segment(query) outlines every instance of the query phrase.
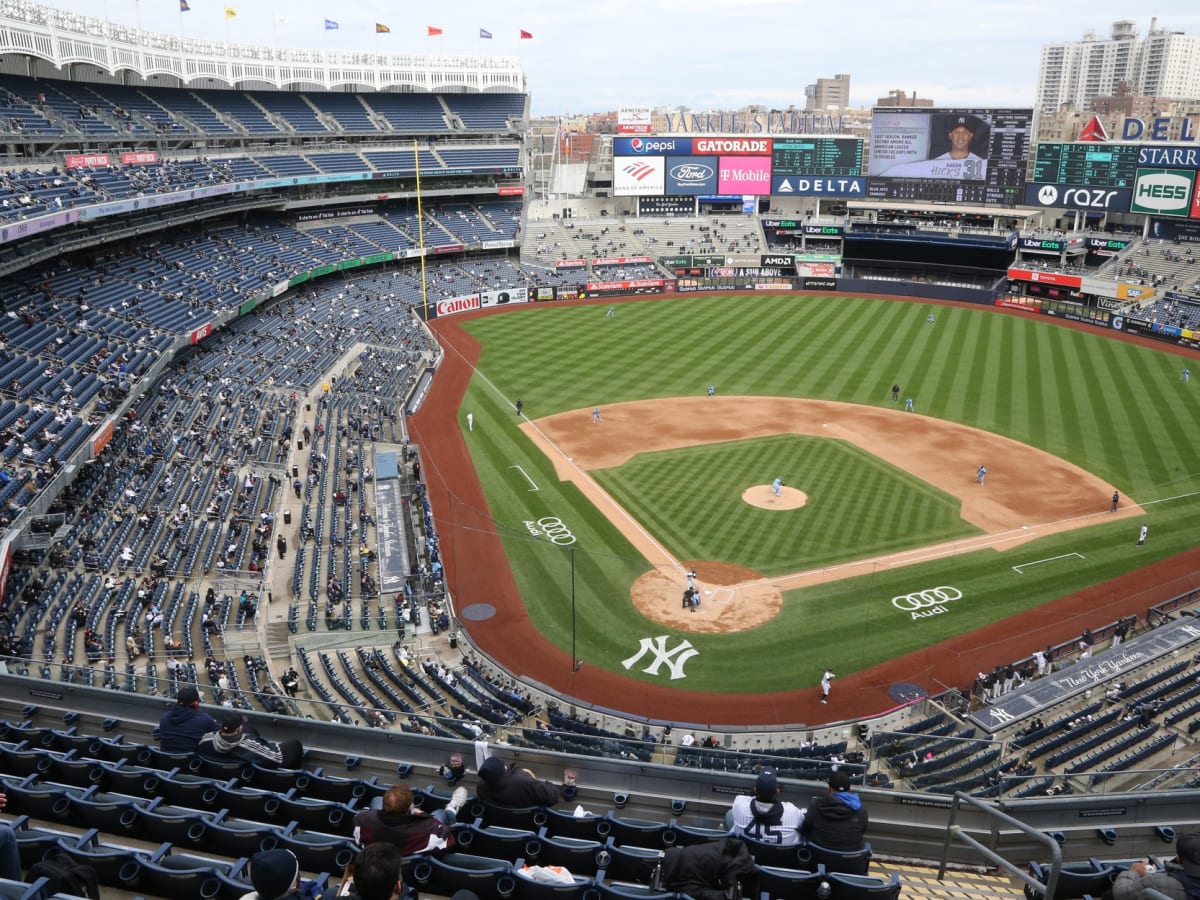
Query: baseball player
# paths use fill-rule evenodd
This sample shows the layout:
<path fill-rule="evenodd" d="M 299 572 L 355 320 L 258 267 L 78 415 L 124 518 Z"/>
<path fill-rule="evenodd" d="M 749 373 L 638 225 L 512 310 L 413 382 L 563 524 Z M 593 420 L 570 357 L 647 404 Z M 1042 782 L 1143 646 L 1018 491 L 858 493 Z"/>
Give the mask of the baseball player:
<path fill-rule="evenodd" d="M 780 497 L 782 493 L 782 487 L 784 484 L 780 478 L 776 477 L 772 483 L 772 487 L 775 497 Z"/>
<path fill-rule="evenodd" d="M 1190 383 L 1190 369 L 1185 366 L 1181 373 L 1180 380 L 1184 383 Z"/>
<path fill-rule="evenodd" d="M 715 394 L 715 386 L 710 383 L 707 387 L 707 396 L 712 398 Z"/>
<path fill-rule="evenodd" d="M 914 411 L 914 407 L 913 398 L 909 395 L 905 400 L 905 405 L 904 407 L 905 411 Z"/>
<path fill-rule="evenodd" d="M 602 422 L 602 418 L 600 409 L 601 408 L 597 407 L 592 410 L 592 420 L 594 424 Z"/>
<path fill-rule="evenodd" d="M 615 306 L 610 306 L 606 313 L 606 317 L 615 317 Z"/>
<path fill-rule="evenodd" d="M 521 399 L 517 399 L 515 404 L 515 408 L 517 416 L 521 416 L 523 409 L 523 402 Z"/>
<path fill-rule="evenodd" d="M 473 413 L 468 412 L 466 417 L 469 431 L 473 431 Z"/>
<path fill-rule="evenodd" d="M 927 323 L 930 325 L 934 325 L 936 320 L 934 314 L 930 313 L 927 318 Z"/>
<path fill-rule="evenodd" d="M 1114 490 L 1110 509 L 1110 513 L 1114 513 L 1118 510 L 1119 502 L 1120 498 L 1119 491 Z"/>
<path fill-rule="evenodd" d="M 832 680 L 837 676 L 830 670 L 826 669 L 823 674 L 820 685 L 821 691 L 821 703 L 826 705 L 830 693 Z"/>
<path fill-rule="evenodd" d="M 892 396 L 892 402 L 899 402 L 900 387 L 898 383 L 894 383 L 891 390 Z"/>
<path fill-rule="evenodd" d="M 978 467 L 976 481 L 980 486 L 985 485 L 987 471 L 985 465 L 981 465 Z"/>
<path fill-rule="evenodd" d="M 1144 545 L 1148 534 L 1148 527 L 1144 522 L 1141 526 L 1138 540 L 1136 546 L 1140 547 Z"/>

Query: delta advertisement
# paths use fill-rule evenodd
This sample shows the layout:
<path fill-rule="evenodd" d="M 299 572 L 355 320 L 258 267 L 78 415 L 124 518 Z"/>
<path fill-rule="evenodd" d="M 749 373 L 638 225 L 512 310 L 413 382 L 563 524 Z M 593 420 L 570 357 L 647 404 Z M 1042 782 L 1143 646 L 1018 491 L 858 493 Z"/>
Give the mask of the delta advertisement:
<path fill-rule="evenodd" d="M 866 193 L 866 178 L 862 176 L 861 165 L 851 162 L 852 173 L 834 176 L 828 174 L 828 162 L 815 150 L 803 157 L 791 150 L 789 169 L 777 174 L 773 172 L 773 139 L 723 136 L 696 138 L 648 136 L 613 138 L 614 196 L 738 196 L 751 198 L 772 195 L 864 197 Z M 806 166 L 812 171 L 795 171 Z"/>

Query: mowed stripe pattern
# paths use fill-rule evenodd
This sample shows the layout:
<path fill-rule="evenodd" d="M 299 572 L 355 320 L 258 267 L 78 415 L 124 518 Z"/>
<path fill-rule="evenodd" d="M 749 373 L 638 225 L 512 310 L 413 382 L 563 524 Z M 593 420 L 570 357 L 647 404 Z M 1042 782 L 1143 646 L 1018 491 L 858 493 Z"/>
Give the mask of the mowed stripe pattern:
<path fill-rule="evenodd" d="M 1049 320 L 1002 315 L 988 310 L 842 297 L 682 297 L 620 304 L 611 319 L 598 304 L 533 307 L 463 322 L 485 348 L 461 412 L 474 411 L 476 431 L 465 436 L 487 494 L 489 509 L 468 511 L 451 499 L 452 523 L 438 522 L 444 532 L 464 528 L 499 529 L 531 619 L 560 648 L 569 649 L 573 607 L 578 613 L 579 657 L 632 678 L 660 681 L 662 677 L 621 666 L 646 636 L 673 633 L 672 642 L 687 639 L 700 654 L 688 664 L 684 689 L 755 692 L 816 683 L 824 665 L 846 674 L 921 648 L 1190 549 L 1200 521 L 1200 471 L 1200 384 L 1180 383 L 1181 357 L 1065 328 Z M 889 407 L 895 381 L 920 413 L 955 420 L 1032 444 L 1087 468 L 1146 506 L 1152 536 L 1145 547 L 1134 546 L 1139 521 L 1105 519 L 1083 531 L 1045 536 L 1006 554 L 988 550 L 899 569 L 879 565 L 871 575 L 786 592 L 781 613 L 765 627 L 727 635 L 698 635 L 649 622 L 630 606 L 629 587 L 649 566 L 570 484 L 559 482 L 551 464 L 521 433 L 511 403 L 520 396 L 530 418 L 649 397 L 700 396 L 711 382 L 719 394 L 810 397 Z M 944 614 L 917 620 L 893 608 L 891 597 L 936 585 L 954 585 L 965 595 Z M 570 553 L 528 532 L 524 523 L 543 515 L 559 516 L 579 539 Z M 717 490 L 702 481 L 718 474 L 702 452 L 684 479 L 660 489 L 680 496 Z M 880 514 L 870 502 L 844 502 L 844 522 L 828 526 L 854 548 L 860 523 Z M 687 547 L 689 524 L 662 515 L 670 540 Z M 1078 553 L 1060 561 L 1013 572 L 1012 564 Z M 748 477 L 767 483 L 773 462 L 763 462 Z M 541 488 L 534 493 L 513 466 L 519 463 Z M 800 646 L 823 648 L 819 658 L 795 650 Z M 748 532 L 760 541 L 771 539 L 753 525 Z M 1107 510 L 1107 495 L 1097 498 L 1097 514 Z M 737 537 L 726 531 L 713 542 L 728 543 Z"/>
<path fill-rule="evenodd" d="M 1200 413 L 1200 379 L 1189 388 L 1178 381 L 1183 362 L 1178 357 L 1062 327 L 1045 320 L 1001 315 L 989 310 L 936 307 L 936 325 L 925 322 L 930 305 L 839 297 L 705 297 L 621 304 L 615 317 L 606 319 L 604 306 L 543 308 L 471 321 L 465 327 L 485 345 L 481 366 L 506 394 L 523 397 L 531 417 L 623 400 L 701 394 L 709 382 L 721 393 L 811 397 L 880 405 L 890 401 L 889 388 L 896 381 L 920 412 L 962 422 L 1038 446 L 1107 478 L 1131 494 L 1195 472 Z"/>
<path fill-rule="evenodd" d="M 770 575 L 794 572 L 978 533 L 958 517 L 960 502 L 845 441 L 787 435 L 724 443 L 637 456 L 623 466 L 592 473 L 604 488 L 666 545 L 678 559 L 705 559 L 732 563 Z M 809 495 L 806 507 L 787 511 L 756 508 L 742 501 L 742 492 L 750 487 L 767 497 L 774 476 Z"/>

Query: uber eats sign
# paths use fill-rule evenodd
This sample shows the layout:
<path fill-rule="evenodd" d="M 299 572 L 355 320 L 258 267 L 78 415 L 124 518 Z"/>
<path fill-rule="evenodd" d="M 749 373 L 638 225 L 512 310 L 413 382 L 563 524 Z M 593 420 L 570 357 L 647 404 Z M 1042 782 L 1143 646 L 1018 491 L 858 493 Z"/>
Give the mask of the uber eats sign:
<path fill-rule="evenodd" d="M 1195 170 L 1162 168 L 1158 169 L 1139 168 L 1134 182 L 1131 212 L 1170 216 L 1188 216 L 1190 208 Z"/>

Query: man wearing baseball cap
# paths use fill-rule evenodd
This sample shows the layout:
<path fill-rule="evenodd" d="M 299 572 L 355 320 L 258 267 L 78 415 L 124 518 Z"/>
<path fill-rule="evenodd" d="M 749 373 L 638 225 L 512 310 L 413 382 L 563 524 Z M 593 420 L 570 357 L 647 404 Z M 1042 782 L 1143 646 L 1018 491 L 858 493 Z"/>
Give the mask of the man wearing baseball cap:
<path fill-rule="evenodd" d="M 868 813 L 862 805 L 861 797 L 852 791 L 850 775 L 843 767 L 831 771 L 828 783 L 829 787 L 826 795 L 814 799 L 810 805 L 800 829 L 801 835 L 808 841 L 826 849 L 841 852 L 854 852 L 865 848 L 864 836 L 869 824 Z"/>
<path fill-rule="evenodd" d="M 1114 881 L 1110 894 L 1112 900 L 1141 900 L 1152 889 L 1173 900 L 1190 900 L 1200 896 L 1200 831 L 1178 836 L 1176 844 L 1176 856 L 1174 860 L 1166 862 L 1164 868 L 1156 871 L 1145 862 L 1135 862 Z"/>
<path fill-rule="evenodd" d="M 247 718 L 240 713 L 229 713 L 223 719 L 219 729 L 205 734 L 200 741 L 198 749 L 201 754 L 218 758 L 242 760 L 247 764 L 255 764 L 268 768 L 295 768 L 301 764 L 304 754 L 303 747 L 297 739 L 290 739 L 277 743 L 263 738 L 251 727 L 246 727 Z"/>
<path fill-rule="evenodd" d="M 161 750 L 170 753 L 194 753 L 197 749 L 200 741 L 206 733 L 216 731 L 218 725 L 212 716 L 200 709 L 200 696 L 197 688 L 191 685 L 185 685 L 178 690 L 177 703 L 166 711 L 159 721 L 159 739 Z"/>
<path fill-rule="evenodd" d="M 753 797 L 744 795 L 735 798 L 727 820 L 731 833 L 737 835 L 744 834 L 754 840 L 780 846 L 796 845 L 800 843 L 800 829 L 804 821 L 805 811 L 790 802 L 779 800 L 780 790 L 775 769 L 769 767 L 762 770 L 756 780 Z"/>
<path fill-rule="evenodd" d="M 977 154 L 973 148 L 986 148 L 987 122 L 974 115 L 956 113 L 950 116 L 932 117 L 928 127 L 926 152 L 935 154 L 924 159 L 912 159 L 922 148 L 915 140 L 903 155 L 908 157 L 908 161 L 902 161 L 874 174 L 892 177 L 986 180 L 987 159 Z M 938 148 L 949 145 L 944 152 L 936 153 Z"/>

